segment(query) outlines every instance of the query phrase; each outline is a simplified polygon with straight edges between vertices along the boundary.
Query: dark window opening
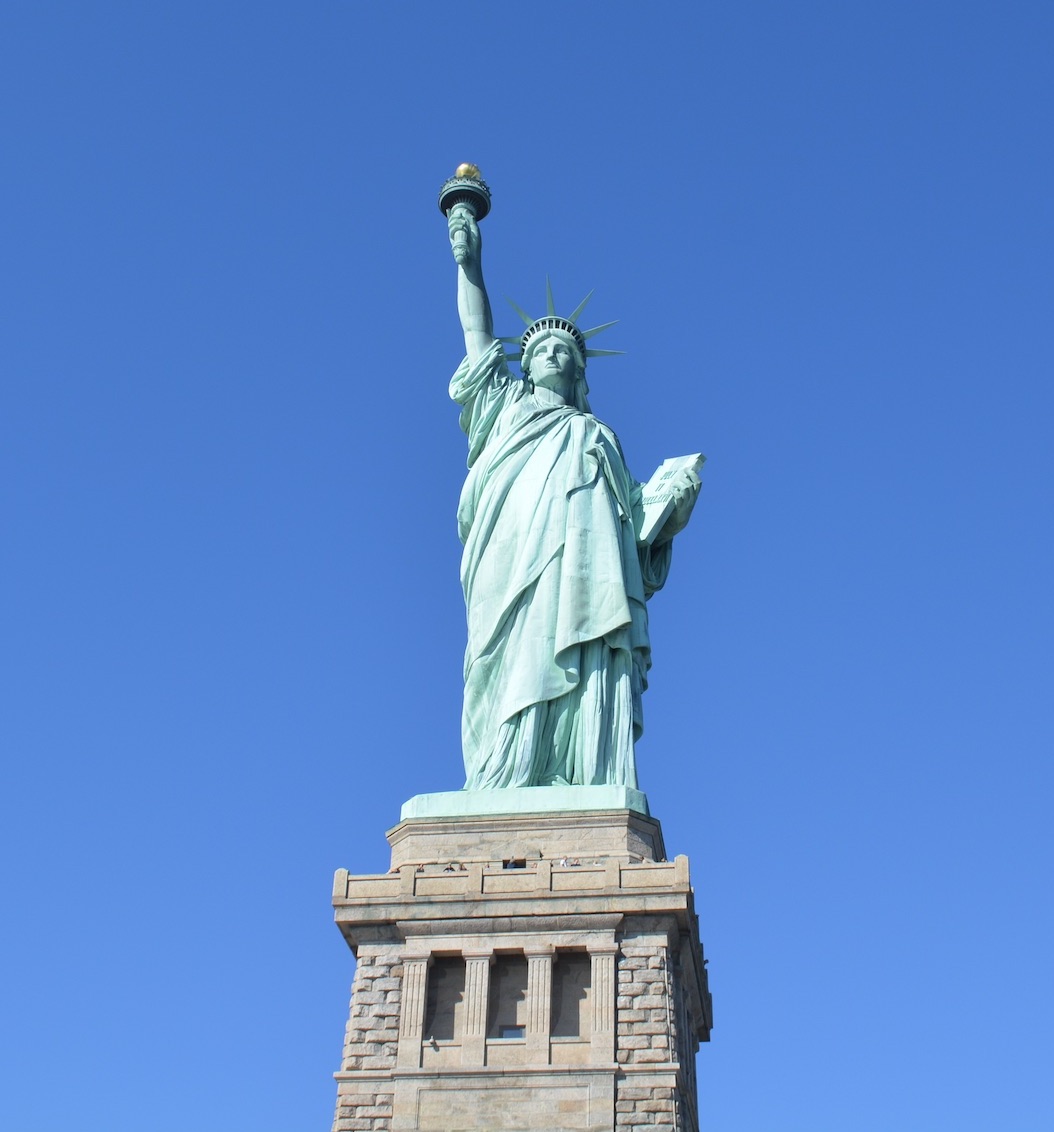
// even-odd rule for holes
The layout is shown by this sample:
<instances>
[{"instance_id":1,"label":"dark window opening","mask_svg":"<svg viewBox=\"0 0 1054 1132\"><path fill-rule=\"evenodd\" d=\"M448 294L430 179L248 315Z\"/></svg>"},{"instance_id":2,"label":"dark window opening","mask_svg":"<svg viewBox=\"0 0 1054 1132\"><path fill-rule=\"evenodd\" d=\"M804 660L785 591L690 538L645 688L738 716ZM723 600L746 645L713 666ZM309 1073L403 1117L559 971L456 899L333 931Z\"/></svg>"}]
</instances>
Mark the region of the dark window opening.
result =
<instances>
[{"instance_id":1,"label":"dark window opening","mask_svg":"<svg viewBox=\"0 0 1054 1132\"><path fill-rule=\"evenodd\" d=\"M428 979L424 1031L424 1039L452 1040L460 1033L465 987L465 963L462 957L443 957L435 959L428 973Z\"/></svg>"},{"instance_id":2,"label":"dark window opening","mask_svg":"<svg viewBox=\"0 0 1054 1132\"><path fill-rule=\"evenodd\" d=\"M591 974L591 960L589 954L582 952L558 952L553 966L551 1032L553 1037L582 1037L589 1034L591 1029L587 1013L590 1000Z\"/></svg>"},{"instance_id":3,"label":"dark window opening","mask_svg":"<svg viewBox=\"0 0 1054 1132\"><path fill-rule=\"evenodd\" d=\"M487 1036L491 1038L516 1036L502 1032L508 1029L520 1029L525 1032L526 1023L527 961L522 954L498 955L491 969Z\"/></svg>"}]
</instances>

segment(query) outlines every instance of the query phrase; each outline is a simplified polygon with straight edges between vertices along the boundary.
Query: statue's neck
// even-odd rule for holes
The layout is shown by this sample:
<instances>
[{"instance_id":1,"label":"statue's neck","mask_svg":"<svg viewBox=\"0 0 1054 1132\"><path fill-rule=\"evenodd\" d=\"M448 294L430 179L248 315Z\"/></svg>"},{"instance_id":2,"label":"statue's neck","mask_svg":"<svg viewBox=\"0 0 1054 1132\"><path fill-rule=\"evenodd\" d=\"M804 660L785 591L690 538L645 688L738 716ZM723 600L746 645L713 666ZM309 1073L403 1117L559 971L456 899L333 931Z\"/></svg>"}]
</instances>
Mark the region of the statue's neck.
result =
<instances>
[{"instance_id":1,"label":"statue's neck","mask_svg":"<svg viewBox=\"0 0 1054 1132\"><path fill-rule=\"evenodd\" d=\"M533 391L533 395L536 402L543 407L556 407L569 406L573 403L563 392L554 390L535 384Z\"/></svg>"}]
</instances>

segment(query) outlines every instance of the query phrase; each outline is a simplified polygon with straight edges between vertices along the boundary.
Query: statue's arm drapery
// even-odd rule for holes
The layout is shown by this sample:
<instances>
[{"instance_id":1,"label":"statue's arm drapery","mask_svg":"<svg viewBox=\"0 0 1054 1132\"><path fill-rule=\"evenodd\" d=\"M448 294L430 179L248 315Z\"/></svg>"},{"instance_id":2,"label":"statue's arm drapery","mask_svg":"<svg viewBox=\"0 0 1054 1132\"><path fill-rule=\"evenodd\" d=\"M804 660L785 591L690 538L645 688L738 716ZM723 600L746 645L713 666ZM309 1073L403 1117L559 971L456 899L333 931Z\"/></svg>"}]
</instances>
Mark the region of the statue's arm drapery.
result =
<instances>
[{"instance_id":1,"label":"statue's arm drapery","mask_svg":"<svg viewBox=\"0 0 1054 1132\"><path fill-rule=\"evenodd\" d=\"M522 380L513 376L508 369L500 341L492 340L490 345L476 360L467 355L451 379L449 389L451 398L461 406L460 424L468 439L469 445L468 467L473 466L497 425L503 409L512 401L523 395L526 390Z\"/></svg>"}]
</instances>

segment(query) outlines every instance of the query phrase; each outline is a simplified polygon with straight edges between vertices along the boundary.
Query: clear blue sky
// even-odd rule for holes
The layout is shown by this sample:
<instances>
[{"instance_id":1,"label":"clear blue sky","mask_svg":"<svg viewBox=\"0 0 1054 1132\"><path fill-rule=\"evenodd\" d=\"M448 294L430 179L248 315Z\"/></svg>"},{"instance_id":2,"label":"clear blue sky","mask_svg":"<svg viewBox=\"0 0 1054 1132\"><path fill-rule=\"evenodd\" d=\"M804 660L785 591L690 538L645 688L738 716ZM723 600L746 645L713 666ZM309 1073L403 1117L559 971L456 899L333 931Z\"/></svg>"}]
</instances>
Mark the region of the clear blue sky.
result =
<instances>
[{"instance_id":1,"label":"clear blue sky","mask_svg":"<svg viewBox=\"0 0 1054 1132\"><path fill-rule=\"evenodd\" d=\"M385 835L409 795L460 786L459 705L463 626L454 513L466 450L445 385L461 354L452 262L434 195L459 160L479 162L495 196L484 230L487 277L505 335L519 326L502 295L539 309L547 273L565 310L593 286L592 321L622 320L599 344L628 353L590 366L593 408L615 427L641 479L666 455L706 451L703 497L652 612L655 658L639 772L672 853L689 853L715 993L715 1040L700 1053L701 1112L707 1132L1022 1132L1052 1128L1051 720L1054 550L1051 521L1054 8L1048 2L854 2L522 5L10 0L0 12L2 491L3 1012L0 1123L16 1132L280 1132L329 1128L353 960L329 919L332 870L384 871Z\"/></svg>"}]
</instances>

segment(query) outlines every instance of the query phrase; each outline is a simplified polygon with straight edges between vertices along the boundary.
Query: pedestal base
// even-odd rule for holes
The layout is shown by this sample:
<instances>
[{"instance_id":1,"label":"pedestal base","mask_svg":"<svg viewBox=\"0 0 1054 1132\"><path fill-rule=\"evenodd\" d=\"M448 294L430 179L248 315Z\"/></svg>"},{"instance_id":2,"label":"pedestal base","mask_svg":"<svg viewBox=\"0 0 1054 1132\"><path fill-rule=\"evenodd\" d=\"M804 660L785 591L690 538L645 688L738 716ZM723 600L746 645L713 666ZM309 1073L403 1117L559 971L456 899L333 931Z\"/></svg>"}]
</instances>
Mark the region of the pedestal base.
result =
<instances>
[{"instance_id":1,"label":"pedestal base","mask_svg":"<svg viewBox=\"0 0 1054 1132\"><path fill-rule=\"evenodd\" d=\"M519 815L547 813L569 813L603 810L630 810L647 816L649 812L647 798L641 791L623 786L544 786L472 791L458 791L416 795L402 806L401 819L487 815Z\"/></svg>"},{"instance_id":2,"label":"pedestal base","mask_svg":"<svg viewBox=\"0 0 1054 1132\"><path fill-rule=\"evenodd\" d=\"M626 863L666 860L660 823L633 810L611 808L594 811L495 813L458 817L421 817L403 821L387 834L392 850L392 870L411 865L461 866L476 863L512 868L536 866L539 861L580 865L598 864L614 857ZM442 794L421 797L449 797Z\"/></svg>"},{"instance_id":3,"label":"pedestal base","mask_svg":"<svg viewBox=\"0 0 1054 1132\"><path fill-rule=\"evenodd\" d=\"M399 1132L600 1132L643 1127L693 1132L697 1127L694 1058L699 1042L708 1039L711 1022L710 1000L685 856L665 862L660 825L637 809L410 818L390 831L393 872L379 876L335 875L336 921L358 960L341 1069L334 1132L371 1128Z\"/></svg>"}]
</instances>

